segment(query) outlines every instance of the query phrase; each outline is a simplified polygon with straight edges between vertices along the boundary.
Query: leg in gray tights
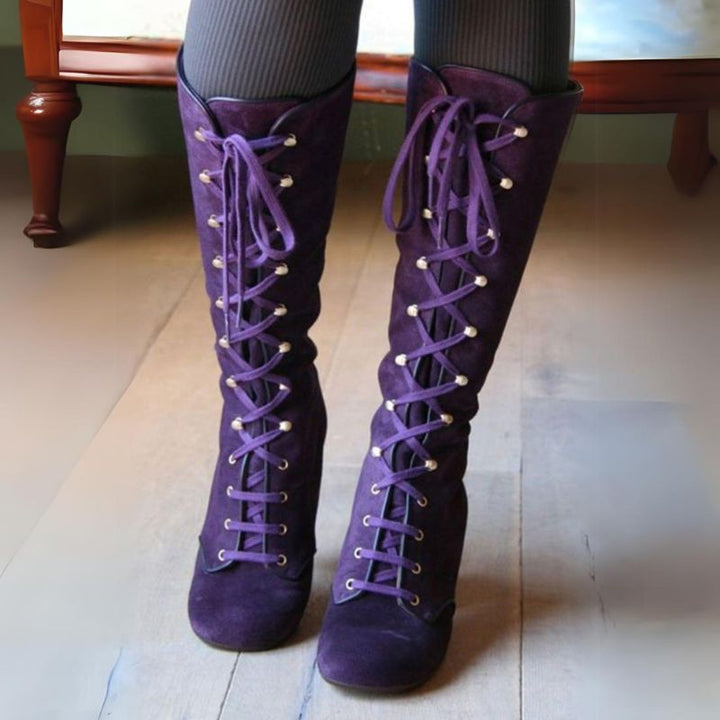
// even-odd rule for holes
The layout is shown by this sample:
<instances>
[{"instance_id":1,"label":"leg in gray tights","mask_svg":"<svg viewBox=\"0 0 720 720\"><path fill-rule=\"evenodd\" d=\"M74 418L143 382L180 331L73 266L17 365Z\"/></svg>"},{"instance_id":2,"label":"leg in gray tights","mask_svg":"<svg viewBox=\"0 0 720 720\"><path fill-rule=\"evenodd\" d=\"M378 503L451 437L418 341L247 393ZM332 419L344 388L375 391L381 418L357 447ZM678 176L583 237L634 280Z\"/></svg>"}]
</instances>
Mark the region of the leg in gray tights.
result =
<instances>
[{"instance_id":1,"label":"leg in gray tights","mask_svg":"<svg viewBox=\"0 0 720 720\"><path fill-rule=\"evenodd\" d=\"M184 69L191 86L204 98L225 97L252 99L286 97L311 97L331 87L341 80L349 70L355 58L360 12L362 0L192 0L187 23L184 50Z\"/></svg>"},{"instance_id":2,"label":"leg in gray tights","mask_svg":"<svg viewBox=\"0 0 720 720\"><path fill-rule=\"evenodd\" d=\"M192 0L186 31L184 58L186 74L191 84L202 97L269 98L288 96L310 97L334 85L347 73L355 56L362 0ZM432 68L451 63L487 69L524 80L537 92L563 89L567 81L571 31L572 0L415 0L415 56Z\"/></svg>"}]
</instances>

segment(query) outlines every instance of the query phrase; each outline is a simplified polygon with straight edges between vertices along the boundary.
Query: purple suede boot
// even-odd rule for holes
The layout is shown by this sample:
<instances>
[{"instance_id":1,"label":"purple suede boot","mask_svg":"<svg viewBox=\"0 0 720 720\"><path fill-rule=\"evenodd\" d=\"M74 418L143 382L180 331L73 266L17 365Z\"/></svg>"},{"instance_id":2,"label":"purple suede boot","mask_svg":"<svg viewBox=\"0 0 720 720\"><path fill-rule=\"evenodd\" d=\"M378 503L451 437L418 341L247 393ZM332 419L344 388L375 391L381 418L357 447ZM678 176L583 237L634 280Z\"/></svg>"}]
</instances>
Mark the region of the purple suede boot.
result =
<instances>
[{"instance_id":1,"label":"purple suede boot","mask_svg":"<svg viewBox=\"0 0 720 720\"><path fill-rule=\"evenodd\" d=\"M408 131L391 176L384 203L386 222L397 231L400 257L396 272L389 331L391 349L380 364L379 379L384 401L372 420L370 450L363 465L349 524L319 642L318 668L326 680L345 686L392 691L404 690L426 682L442 661L449 641L455 605L454 595L466 524L467 504L463 481L471 419L478 409L477 396L489 371L521 279L566 132L582 92L574 82L560 94L533 95L523 83L491 72L456 66L445 66L437 73L413 61L409 74ZM405 171L404 212L398 225L391 219L394 189Z\"/></svg>"},{"instance_id":2,"label":"purple suede boot","mask_svg":"<svg viewBox=\"0 0 720 720\"><path fill-rule=\"evenodd\" d=\"M251 101L221 98L204 101L191 90L183 74L181 53L178 60L179 105L187 149L197 227L221 371L220 388L223 400L219 439L219 453L189 597L189 617L195 633L210 644L234 650L262 650L278 645L296 629L309 596L315 547L314 527L327 417L315 368L316 348L307 335L320 310L318 283L323 269L325 238L330 223L353 87L354 70L334 89L309 100L290 99Z\"/></svg>"}]
</instances>

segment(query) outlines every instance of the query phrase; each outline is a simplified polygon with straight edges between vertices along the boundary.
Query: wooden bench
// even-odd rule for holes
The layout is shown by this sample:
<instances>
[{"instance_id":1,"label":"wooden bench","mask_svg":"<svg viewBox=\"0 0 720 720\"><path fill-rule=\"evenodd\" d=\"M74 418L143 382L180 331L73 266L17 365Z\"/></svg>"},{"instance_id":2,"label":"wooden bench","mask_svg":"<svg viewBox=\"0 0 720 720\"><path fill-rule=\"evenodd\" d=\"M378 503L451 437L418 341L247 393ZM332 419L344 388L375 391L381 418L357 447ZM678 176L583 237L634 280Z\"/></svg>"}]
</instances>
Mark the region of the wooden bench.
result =
<instances>
[{"instance_id":1,"label":"wooden bench","mask_svg":"<svg viewBox=\"0 0 720 720\"><path fill-rule=\"evenodd\" d=\"M62 0L20 0L20 15L26 76L35 82L32 91L17 104L17 115L23 129L32 185L33 215L24 231L37 247L55 247L63 244L62 227L59 218L59 202L67 136L71 123L80 114L81 104L75 88L77 82L115 84L171 86L175 84L175 57L179 41L126 40L62 36ZM690 194L697 191L715 160L710 153L708 135L709 108L720 103L720 59L705 59L592 61L572 63L571 73L586 89L580 113L676 113L672 144L669 152L668 169L679 191ZM407 56L358 54L358 75L355 90L356 100L393 104L404 104L407 75Z\"/></svg>"}]
</instances>

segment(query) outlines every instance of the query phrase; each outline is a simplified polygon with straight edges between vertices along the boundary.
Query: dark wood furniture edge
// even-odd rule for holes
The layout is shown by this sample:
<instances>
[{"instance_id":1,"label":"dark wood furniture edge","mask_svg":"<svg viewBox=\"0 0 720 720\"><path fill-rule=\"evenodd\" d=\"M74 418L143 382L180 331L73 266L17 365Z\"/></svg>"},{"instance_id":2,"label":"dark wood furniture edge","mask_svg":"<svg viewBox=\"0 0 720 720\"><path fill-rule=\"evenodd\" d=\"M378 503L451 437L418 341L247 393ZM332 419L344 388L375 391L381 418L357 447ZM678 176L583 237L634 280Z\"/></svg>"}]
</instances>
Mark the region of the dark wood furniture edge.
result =
<instances>
[{"instance_id":1,"label":"dark wood furniture edge","mask_svg":"<svg viewBox=\"0 0 720 720\"><path fill-rule=\"evenodd\" d=\"M720 59L700 58L676 60L638 60L582 61L571 64L571 75L585 87L585 93L579 111L587 113L677 113L668 169L675 184L682 192L691 194L699 190L706 174L715 162L709 150L708 133L709 97L713 103L720 104ZM60 50L60 75L66 79L92 82L173 85L175 81L174 58L180 43L176 41L152 41L132 39L64 38ZM408 56L359 53L355 100L389 104L405 103Z\"/></svg>"},{"instance_id":2,"label":"dark wood furniture edge","mask_svg":"<svg viewBox=\"0 0 720 720\"><path fill-rule=\"evenodd\" d=\"M676 112L706 107L710 96L720 105L720 59L689 58L678 60L635 60L579 61L571 64L571 75L585 86L585 95L580 112L613 113ZM175 58L179 45L179 41L67 37L59 45L59 77L67 80L115 84L175 85ZM359 53L355 99L390 104L404 104L408 56Z\"/></svg>"},{"instance_id":3,"label":"dark wood furniture edge","mask_svg":"<svg viewBox=\"0 0 720 720\"><path fill-rule=\"evenodd\" d=\"M692 195L699 192L708 173L717 163L717 159L712 155L709 145L709 108L702 108L695 111L686 111L678 113L675 118L670 156L667 164L667 168L677 189L687 195Z\"/></svg>"},{"instance_id":4,"label":"dark wood furniture edge","mask_svg":"<svg viewBox=\"0 0 720 720\"><path fill-rule=\"evenodd\" d=\"M58 214L61 181L67 136L71 122L79 114L81 107L75 86L77 82L138 85L171 86L175 85L175 58L180 42L169 40L63 37L61 32L62 0L19 0L20 16L26 76L36 82L31 93L17 105L17 115L24 132L33 193L33 217L24 232L37 246L54 247L63 243L63 233ZM677 113L673 142L668 168L677 187L688 194L697 191L714 161L708 149L707 118L710 104L720 104L720 59L685 59L681 60L633 60L578 62L571 64L571 75L586 87L580 112L599 113ZM398 105L405 103L408 56L359 53L355 100Z\"/></svg>"},{"instance_id":5,"label":"dark wood furniture edge","mask_svg":"<svg viewBox=\"0 0 720 720\"><path fill-rule=\"evenodd\" d=\"M59 219L59 210L62 178L68 133L72 122L81 112L81 103L73 83L58 81L36 82L31 92L16 105L16 114L23 131L32 189L33 215L24 230L25 235L31 239L36 247L52 248L61 246L65 241L64 232Z\"/></svg>"},{"instance_id":6,"label":"dark wood furniture edge","mask_svg":"<svg viewBox=\"0 0 720 720\"><path fill-rule=\"evenodd\" d=\"M33 242L36 247L56 247L64 243L63 230L59 218L59 205L67 138L71 122L80 114L81 106L74 84L62 78L59 63L59 56L62 33L62 0L19 0L19 12L26 77L35 82L31 92L17 104L16 114L23 131L32 189L33 216L23 231Z\"/></svg>"}]
</instances>

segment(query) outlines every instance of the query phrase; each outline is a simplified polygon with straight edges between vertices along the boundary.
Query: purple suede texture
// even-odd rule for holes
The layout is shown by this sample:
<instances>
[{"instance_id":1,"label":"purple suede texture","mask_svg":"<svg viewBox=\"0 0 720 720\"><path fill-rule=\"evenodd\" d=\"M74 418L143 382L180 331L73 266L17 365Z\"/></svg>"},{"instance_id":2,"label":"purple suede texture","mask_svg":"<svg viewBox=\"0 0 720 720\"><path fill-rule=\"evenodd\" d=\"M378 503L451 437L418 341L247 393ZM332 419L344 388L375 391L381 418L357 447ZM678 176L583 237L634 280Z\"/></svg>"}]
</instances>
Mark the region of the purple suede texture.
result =
<instances>
[{"instance_id":1,"label":"purple suede texture","mask_svg":"<svg viewBox=\"0 0 720 720\"><path fill-rule=\"evenodd\" d=\"M221 216L223 200L198 178L204 170L218 171L220 160L212 146L194 136L197 129L208 130L223 138L238 134L249 140L275 135L295 135L298 144L283 149L267 166L274 173L291 175L295 185L282 191L278 198L295 234L295 247L285 262L290 272L276 280L262 297L287 307L287 314L274 321L271 335L293 346L272 373L287 379L292 391L274 412L293 428L270 443L271 452L289 462L285 471L251 455L231 465L227 458L239 446L238 433L229 426L242 411L235 390L226 384L226 378L237 371L230 356L216 344L221 371L220 386L223 402L219 436L219 456L211 488L189 600L190 622L198 635L214 645L239 650L266 649L284 640L296 628L308 599L315 548L314 526L320 483L326 414L314 363L316 349L307 333L320 312L319 280L323 269L325 241L333 210L336 184L352 97L354 70L334 89L309 100L284 99L265 101L214 99L204 102L189 87L182 73L182 54L178 60L178 85L179 105L186 144L198 236L214 328L219 339L225 331L223 311L214 302L222 294L221 273L212 263L221 250L221 234L206 222L211 215ZM266 503L263 522L286 525L286 534L266 534L256 551L286 556L285 565L219 559L219 550L241 550L244 532L224 528L225 519L242 522L243 502L227 496L228 485L240 490L247 471L264 471L263 493L287 492L287 502ZM251 362L264 363L263 348L250 347ZM253 422L255 437L265 430L261 420Z\"/></svg>"},{"instance_id":2,"label":"purple suede texture","mask_svg":"<svg viewBox=\"0 0 720 720\"><path fill-rule=\"evenodd\" d=\"M453 611L451 607L433 623L425 623L391 598L367 594L361 602L353 604L350 612L326 613L318 653L318 666L323 677L337 684L355 688L397 692L413 688L429 679L442 661L450 638Z\"/></svg>"},{"instance_id":3,"label":"purple suede texture","mask_svg":"<svg viewBox=\"0 0 720 720\"><path fill-rule=\"evenodd\" d=\"M513 188L494 195L502 235L496 254L477 260L478 269L488 278L488 284L455 303L478 331L477 337L455 345L444 353L468 378L467 386L459 386L441 398L443 412L453 415L453 423L428 434L422 442L439 467L411 482L429 501L425 508L405 494L405 522L424 531L422 541L406 536L401 547L403 556L423 566L419 575L399 567L399 584L420 598L416 607L401 598L382 596L345 586L348 579L370 580L377 561L353 556L355 547L378 549L382 532L362 524L363 516L383 517L399 489L391 487L373 495L370 487L383 479L381 462L369 454L364 462L320 640L318 658L320 671L328 680L346 685L397 690L423 682L442 660L449 639L456 583L466 526L467 504L463 482L471 420L478 408L477 396L485 381L503 333L527 261L564 138L581 95L580 87L572 83L564 94L533 95L524 84L496 73L455 66L442 67L437 73L413 61L410 71L408 101L408 128L427 101L446 95L472 99L477 112L511 118L527 128L528 135L494 152L491 161L513 180ZM396 364L395 357L424 345L415 320L407 314L408 306L433 299L415 261L437 250L437 242L419 213L408 229L397 234L400 255L395 276L389 330L390 350L380 363L379 378L383 399L399 398L409 390L404 369ZM396 433L391 413L381 405L371 423L371 447ZM415 177L405 177L405 204L412 193L428 184L423 160L431 139L418 144ZM448 336L452 322L450 315L435 311L433 341ZM445 262L438 280L445 293L457 288L457 272ZM464 243L464 223L451 216L447 235L450 246ZM446 381L438 369L426 364L418 374L426 388ZM399 679L397 665L416 654L427 659ZM411 634L396 630L405 614L417 619ZM455 191L467 190L466 179L460 172L452 181ZM411 407L405 417L420 425L421 408ZM355 649L362 644L371 648L364 656ZM357 620L368 617L368 628Z\"/></svg>"}]
</instances>

